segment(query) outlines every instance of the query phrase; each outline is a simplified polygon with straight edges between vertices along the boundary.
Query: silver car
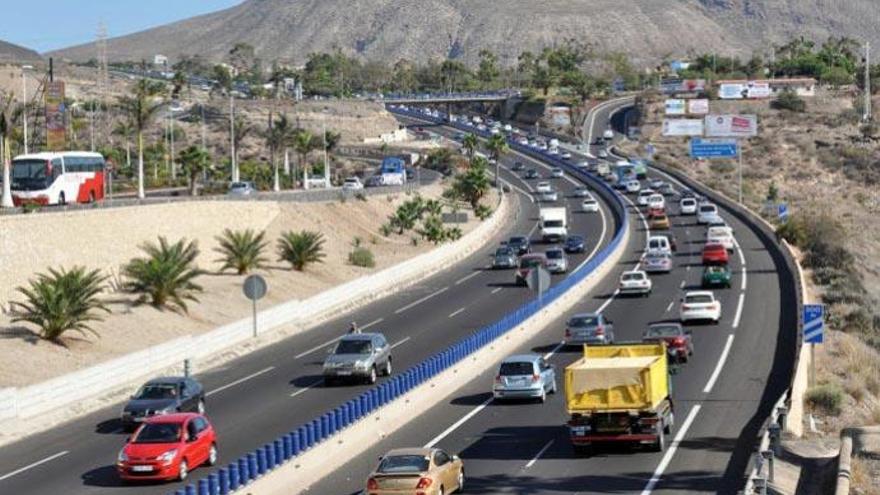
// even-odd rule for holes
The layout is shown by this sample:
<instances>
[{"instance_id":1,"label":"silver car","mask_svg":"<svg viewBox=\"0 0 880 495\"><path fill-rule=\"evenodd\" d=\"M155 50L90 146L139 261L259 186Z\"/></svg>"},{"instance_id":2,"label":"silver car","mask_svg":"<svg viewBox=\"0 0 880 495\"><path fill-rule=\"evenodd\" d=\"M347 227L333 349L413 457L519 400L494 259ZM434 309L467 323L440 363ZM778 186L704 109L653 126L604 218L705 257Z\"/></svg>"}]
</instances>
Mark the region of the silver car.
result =
<instances>
[{"instance_id":1,"label":"silver car","mask_svg":"<svg viewBox=\"0 0 880 495\"><path fill-rule=\"evenodd\" d=\"M583 313L572 316L566 324L565 339L567 345L601 344L613 344L615 340L614 335L613 322L609 320L603 315L599 313Z\"/></svg>"},{"instance_id":2,"label":"silver car","mask_svg":"<svg viewBox=\"0 0 880 495\"><path fill-rule=\"evenodd\" d=\"M233 182L231 183L227 194L230 196L251 196L257 194L257 189L253 182L248 182L243 181L239 182Z\"/></svg>"},{"instance_id":3,"label":"silver car","mask_svg":"<svg viewBox=\"0 0 880 495\"><path fill-rule=\"evenodd\" d=\"M493 395L496 399L535 398L544 402L548 393L553 395L557 390L555 368L544 360L542 356L535 354L523 354L511 356L502 361L495 379L493 387Z\"/></svg>"},{"instance_id":4,"label":"silver car","mask_svg":"<svg viewBox=\"0 0 880 495\"><path fill-rule=\"evenodd\" d=\"M551 248L544 253L547 259L547 268L550 273L559 274L568 272L568 260L563 248Z\"/></svg>"},{"instance_id":5,"label":"silver car","mask_svg":"<svg viewBox=\"0 0 880 495\"><path fill-rule=\"evenodd\" d=\"M642 269L647 273L668 273L672 271L673 265L672 257L669 253L653 252L649 252L645 257L642 263Z\"/></svg>"},{"instance_id":6,"label":"silver car","mask_svg":"<svg viewBox=\"0 0 880 495\"><path fill-rule=\"evenodd\" d=\"M506 246L498 247L493 257L493 261L492 265L493 269L511 269L517 267L517 254L512 247Z\"/></svg>"},{"instance_id":7,"label":"silver car","mask_svg":"<svg viewBox=\"0 0 880 495\"><path fill-rule=\"evenodd\" d=\"M391 347L383 335L379 333L365 333L361 334L350 334L343 337L331 351L323 364L323 374L326 385L331 385L338 380L362 380L372 384L376 382L380 373L385 376L390 376L392 372L392 364Z\"/></svg>"}]
</instances>

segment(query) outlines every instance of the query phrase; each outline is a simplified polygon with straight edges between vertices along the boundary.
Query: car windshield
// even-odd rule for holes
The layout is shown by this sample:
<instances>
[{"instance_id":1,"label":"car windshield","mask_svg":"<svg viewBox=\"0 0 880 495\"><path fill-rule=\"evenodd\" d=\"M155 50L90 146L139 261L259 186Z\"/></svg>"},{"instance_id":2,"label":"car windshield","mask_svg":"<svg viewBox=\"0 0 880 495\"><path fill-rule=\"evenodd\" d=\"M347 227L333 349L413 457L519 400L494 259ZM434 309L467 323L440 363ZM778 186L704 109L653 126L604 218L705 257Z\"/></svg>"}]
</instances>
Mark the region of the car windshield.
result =
<instances>
[{"instance_id":1,"label":"car windshield","mask_svg":"<svg viewBox=\"0 0 880 495\"><path fill-rule=\"evenodd\" d=\"M177 397L177 387L173 384L150 384L142 387L134 397L136 400L141 400L171 399Z\"/></svg>"},{"instance_id":2,"label":"car windshield","mask_svg":"<svg viewBox=\"0 0 880 495\"><path fill-rule=\"evenodd\" d=\"M712 303L714 298L710 295L699 294L701 295L692 295L686 296L685 301L686 304L699 304Z\"/></svg>"},{"instance_id":3,"label":"car windshield","mask_svg":"<svg viewBox=\"0 0 880 495\"><path fill-rule=\"evenodd\" d=\"M238 190L247 189L248 187L248 183L239 182L238 183L234 183L229 187L233 190Z\"/></svg>"},{"instance_id":4,"label":"car windshield","mask_svg":"<svg viewBox=\"0 0 880 495\"><path fill-rule=\"evenodd\" d=\"M645 337L671 337L680 335L681 332L678 326L672 325L658 325L656 326L652 326L645 332Z\"/></svg>"},{"instance_id":5,"label":"car windshield","mask_svg":"<svg viewBox=\"0 0 880 495\"><path fill-rule=\"evenodd\" d=\"M665 247L666 247L666 242L662 240L657 239L653 239L649 241L649 248L652 249L661 249Z\"/></svg>"},{"instance_id":6,"label":"car windshield","mask_svg":"<svg viewBox=\"0 0 880 495\"><path fill-rule=\"evenodd\" d=\"M499 374L502 376L514 376L531 375L534 373L533 364L530 362L505 362L501 364Z\"/></svg>"},{"instance_id":7,"label":"car windshield","mask_svg":"<svg viewBox=\"0 0 880 495\"><path fill-rule=\"evenodd\" d=\"M587 315L583 316L576 316L569 320L568 326L575 327L583 327L594 326L598 324L598 317L593 315Z\"/></svg>"},{"instance_id":8,"label":"car windshield","mask_svg":"<svg viewBox=\"0 0 880 495\"><path fill-rule=\"evenodd\" d=\"M713 205L704 205L700 207L700 212L707 213L713 213L717 211L716 207Z\"/></svg>"},{"instance_id":9,"label":"car windshield","mask_svg":"<svg viewBox=\"0 0 880 495\"><path fill-rule=\"evenodd\" d=\"M544 227L555 228L559 227L563 227L564 224L562 220L548 220L543 222Z\"/></svg>"},{"instance_id":10,"label":"car windshield","mask_svg":"<svg viewBox=\"0 0 880 495\"><path fill-rule=\"evenodd\" d=\"M521 245L526 243L527 239L523 237L513 237L509 239L509 244L514 245Z\"/></svg>"},{"instance_id":11,"label":"car windshield","mask_svg":"<svg viewBox=\"0 0 880 495\"><path fill-rule=\"evenodd\" d=\"M641 273L624 273L621 280L628 281L643 280L645 276Z\"/></svg>"},{"instance_id":12,"label":"car windshield","mask_svg":"<svg viewBox=\"0 0 880 495\"><path fill-rule=\"evenodd\" d=\"M377 473L419 473L427 471L429 467L429 459L422 455L400 455L396 456L391 456L383 458L377 469Z\"/></svg>"},{"instance_id":13,"label":"car windshield","mask_svg":"<svg viewBox=\"0 0 880 495\"><path fill-rule=\"evenodd\" d=\"M181 431L181 425L176 423L145 423L131 442L136 444L155 443L172 443L179 440Z\"/></svg>"},{"instance_id":14,"label":"car windshield","mask_svg":"<svg viewBox=\"0 0 880 495\"><path fill-rule=\"evenodd\" d=\"M10 183L13 189L24 190L37 190L42 189L48 186L48 179L47 175L48 169L46 160L14 160L12 164Z\"/></svg>"},{"instance_id":15,"label":"car windshield","mask_svg":"<svg viewBox=\"0 0 880 495\"><path fill-rule=\"evenodd\" d=\"M513 252L511 248L505 247L501 247L496 250L495 256L498 257L509 256L513 254Z\"/></svg>"},{"instance_id":16,"label":"car windshield","mask_svg":"<svg viewBox=\"0 0 880 495\"><path fill-rule=\"evenodd\" d=\"M577 236L572 236L567 239L567 244L572 245L576 245L581 243L584 242L584 238Z\"/></svg>"},{"instance_id":17,"label":"car windshield","mask_svg":"<svg viewBox=\"0 0 880 495\"><path fill-rule=\"evenodd\" d=\"M707 244L705 248L706 251L721 251L725 250L724 246L720 244Z\"/></svg>"},{"instance_id":18,"label":"car windshield","mask_svg":"<svg viewBox=\"0 0 880 495\"><path fill-rule=\"evenodd\" d=\"M596 204L596 201L593 199L587 199L583 201L584 206L585 205L592 205Z\"/></svg>"},{"instance_id":19,"label":"car windshield","mask_svg":"<svg viewBox=\"0 0 880 495\"><path fill-rule=\"evenodd\" d=\"M560 250L550 250L545 253L545 254L548 259L552 259L554 260L563 258L563 252Z\"/></svg>"},{"instance_id":20,"label":"car windshield","mask_svg":"<svg viewBox=\"0 0 880 495\"><path fill-rule=\"evenodd\" d=\"M726 267L716 266L711 266L706 269L708 274L724 274L728 272L728 270Z\"/></svg>"},{"instance_id":21,"label":"car windshield","mask_svg":"<svg viewBox=\"0 0 880 495\"><path fill-rule=\"evenodd\" d=\"M372 345L369 340L355 339L344 339L338 343L335 352L336 355L351 354L369 354L372 350Z\"/></svg>"}]
</instances>

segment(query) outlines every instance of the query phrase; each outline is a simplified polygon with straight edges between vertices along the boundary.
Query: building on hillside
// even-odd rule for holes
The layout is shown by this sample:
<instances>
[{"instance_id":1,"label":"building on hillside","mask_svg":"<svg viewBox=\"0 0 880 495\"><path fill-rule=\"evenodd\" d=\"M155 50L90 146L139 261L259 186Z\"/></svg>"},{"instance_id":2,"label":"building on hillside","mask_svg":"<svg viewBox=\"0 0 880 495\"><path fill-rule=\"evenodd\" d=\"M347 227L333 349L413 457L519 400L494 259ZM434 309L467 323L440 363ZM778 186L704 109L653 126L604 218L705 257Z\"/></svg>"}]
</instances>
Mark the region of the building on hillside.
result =
<instances>
[{"instance_id":1,"label":"building on hillside","mask_svg":"<svg viewBox=\"0 0 880 495\"><path fill-rule=\"evenodd\" d=\"M742 80L721 80L714 82L719 91L719 99L751 99L772 98L784 90L789 89L803 97L814 97L818 83L815 78L784 78L780 79Z\"/></svg>"},{"instance_id":2,"label":"building on hillside","mask_svg":"<svg viewBox=\"0 0 880 495\"><path fill-rule=\"evenodd\" d=\"M169 60L167 56L159 54L155 54L153 62L154 66L162 68L168 68Z\"/></svg>"}]
</instances>

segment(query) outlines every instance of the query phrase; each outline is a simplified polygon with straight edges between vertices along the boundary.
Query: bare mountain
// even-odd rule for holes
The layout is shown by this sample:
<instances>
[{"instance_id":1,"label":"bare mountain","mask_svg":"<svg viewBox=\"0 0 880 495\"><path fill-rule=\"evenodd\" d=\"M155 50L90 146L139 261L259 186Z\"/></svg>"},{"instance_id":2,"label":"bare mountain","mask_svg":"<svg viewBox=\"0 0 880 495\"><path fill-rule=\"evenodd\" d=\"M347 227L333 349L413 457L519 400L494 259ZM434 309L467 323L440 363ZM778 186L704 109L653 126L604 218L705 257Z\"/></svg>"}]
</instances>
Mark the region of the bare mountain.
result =
<instances>
[{"instance_id":1,"label":"bare mountain","mask_svg":"<svg viewBox=\"0 0 880 495\"><path fill-rule=\"evenodd\" d=\"M822 39L829 35L880 38L872 26L877 24L875 0L408 0L248 0L235 7L111 40L108 47L111 60L151 59L155 53L175 57L198 54L220 61L236 42L250 43L263 60L281 59L302 63L311 52L330 51L337 47L350 54L389 61L405 58L413 60L451 57L474 61L480 49L490 48L509 64L524 49L534 50L572 38L590 42L601 49L628 52L638 60L648 61L669 55L685 55L689 50L745 54L800 35ZM74 60L86 60L94 56L95 46L88 44L57 51L55 55Z\"/></svg>"},{"instance_id":2,"label":"bare mountain","mask_svg":"<svg viewBox=\"0 0 880 495\"><path fill-rule=\"evenodd\" d=\"M0 40L0 62L4 63L27 62L33 62L41 59L40 54L27 48Z\"/></svg>"}]
</instances>

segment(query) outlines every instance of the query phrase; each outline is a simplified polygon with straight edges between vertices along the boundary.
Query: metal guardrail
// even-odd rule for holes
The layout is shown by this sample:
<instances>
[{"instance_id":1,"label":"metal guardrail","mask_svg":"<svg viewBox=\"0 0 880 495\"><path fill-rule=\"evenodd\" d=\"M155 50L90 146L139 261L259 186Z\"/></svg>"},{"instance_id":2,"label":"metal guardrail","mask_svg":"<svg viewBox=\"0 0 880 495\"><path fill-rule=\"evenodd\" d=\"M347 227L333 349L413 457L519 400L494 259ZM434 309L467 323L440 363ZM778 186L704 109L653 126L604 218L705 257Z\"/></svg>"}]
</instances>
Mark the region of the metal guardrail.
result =
<instances>
[{"instance_id":1,"label":"metal guardrail","mask_svg":"<svg viewBox=\"0 0 880 495\"><path fill-rule=\"evenodd\" d=\"M295 428L289 433L258 448L197 482L177 490L173 495L226 495L242 488L254 480L325 442L375 411L388 404L501 337L530 318L588 277L608 259L619 247L629 226L629 221L625 206L619 194L598 178L549 155L544 155L511 142L511 148L540 158L554 165L568 169L570 173L593 185L603 197L609 198L615 214L619 219L618 228L611 242L594 257L544 294L542 299L534 299L494 323L482 328L381 384L370 389L306 423Z\"/></svg>"}]
</instances>

